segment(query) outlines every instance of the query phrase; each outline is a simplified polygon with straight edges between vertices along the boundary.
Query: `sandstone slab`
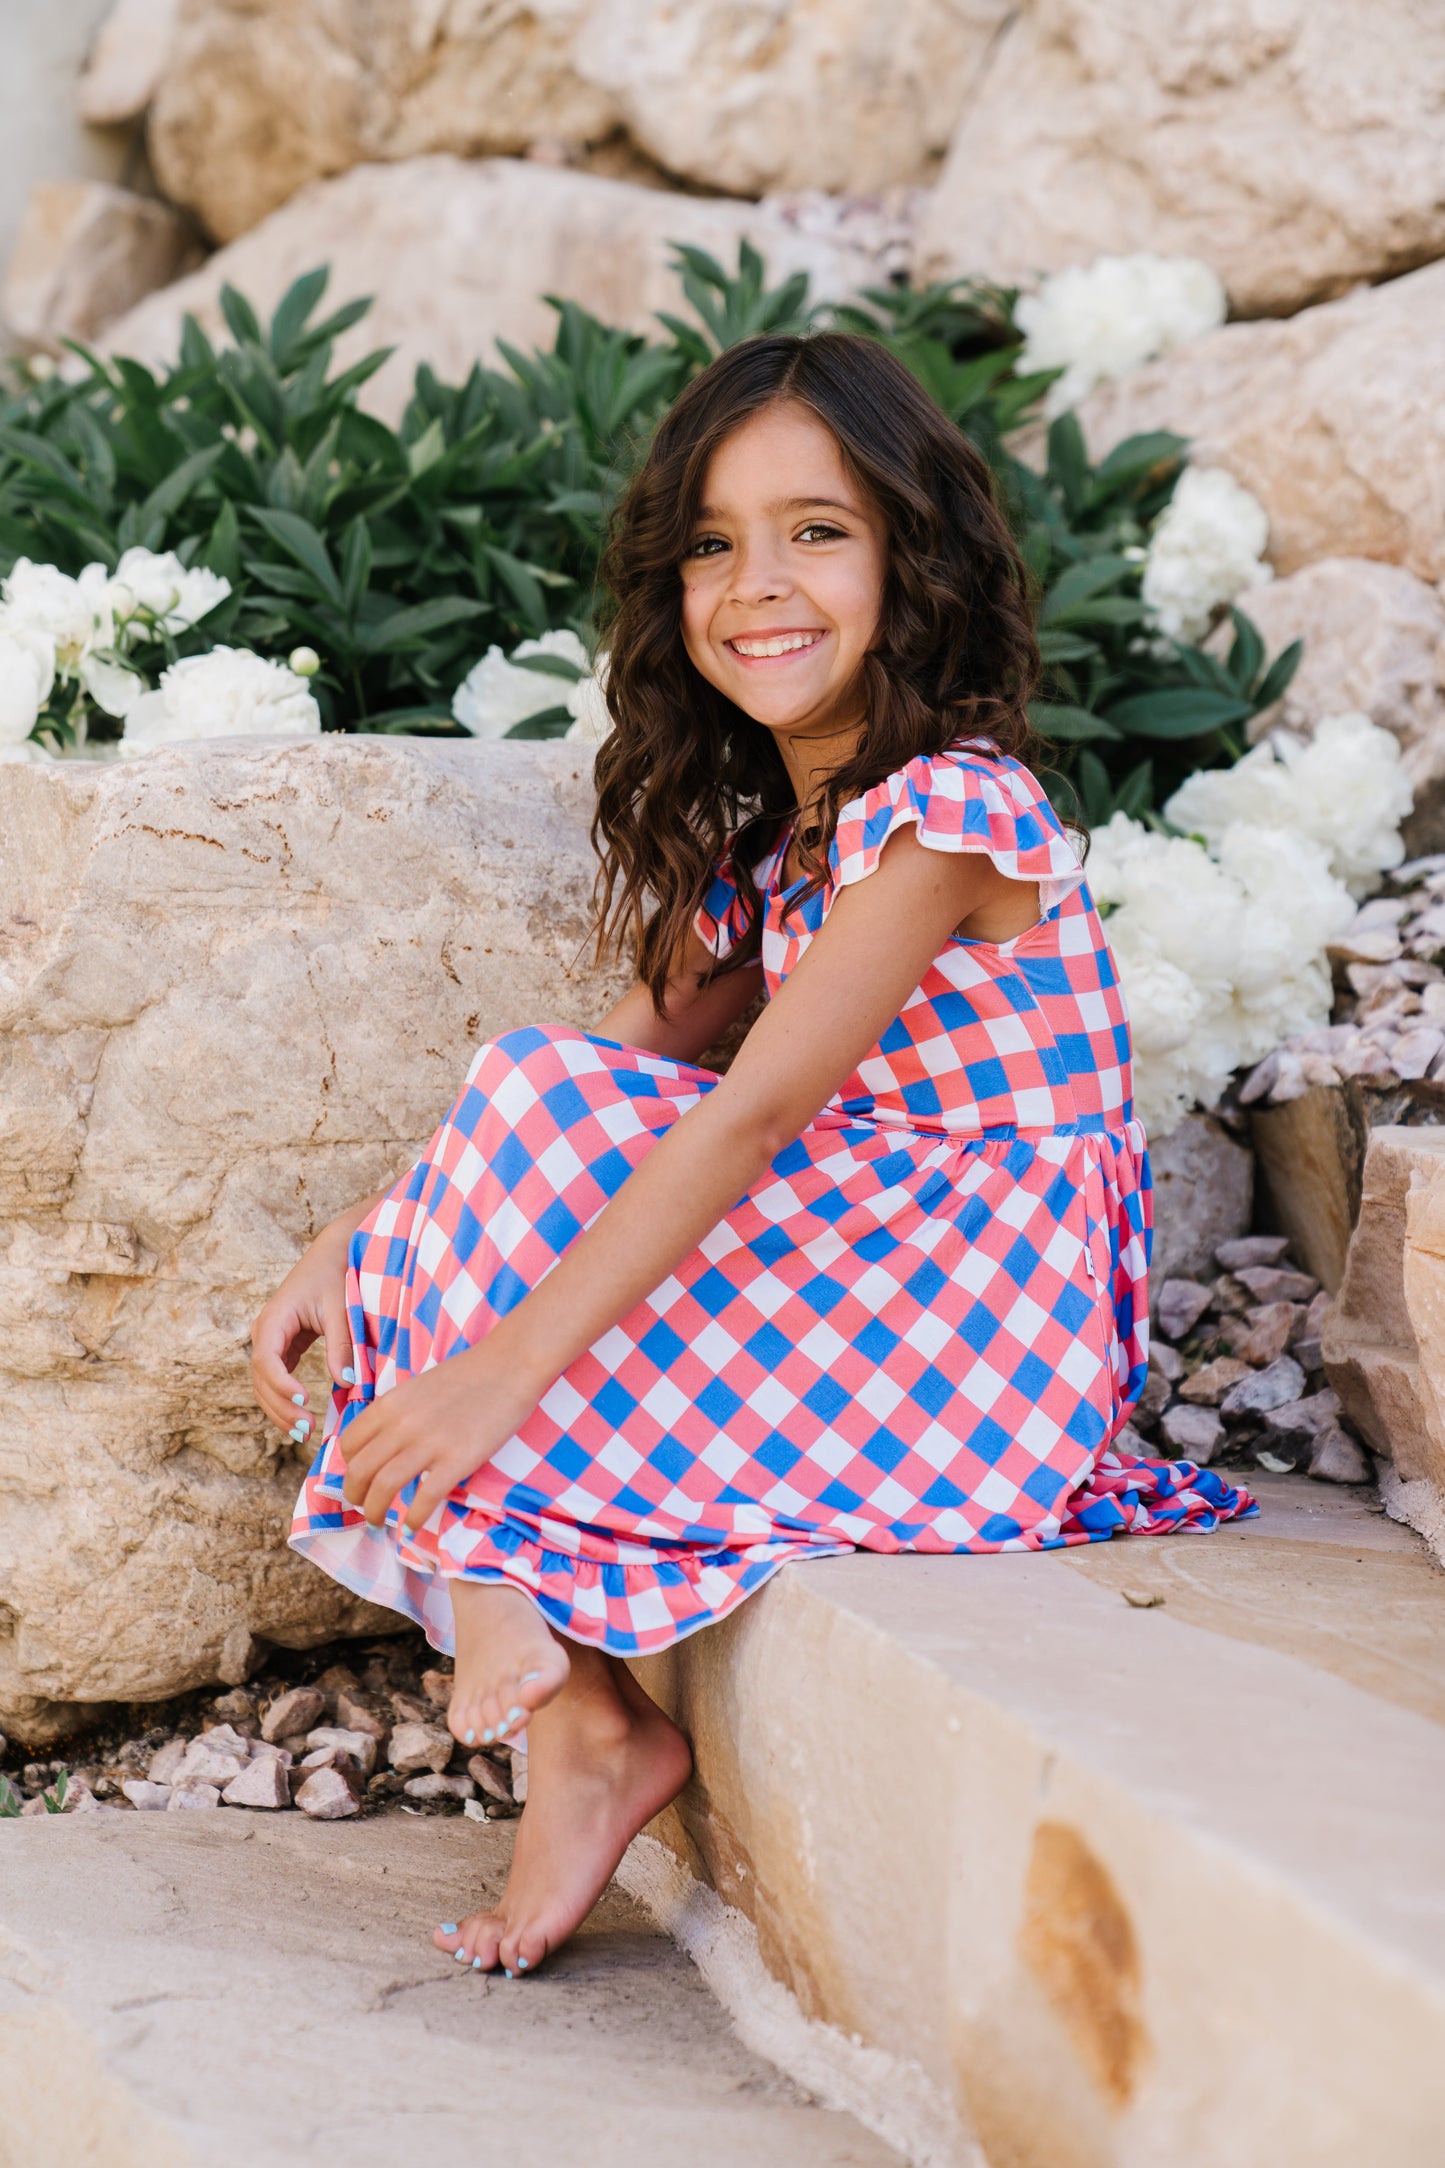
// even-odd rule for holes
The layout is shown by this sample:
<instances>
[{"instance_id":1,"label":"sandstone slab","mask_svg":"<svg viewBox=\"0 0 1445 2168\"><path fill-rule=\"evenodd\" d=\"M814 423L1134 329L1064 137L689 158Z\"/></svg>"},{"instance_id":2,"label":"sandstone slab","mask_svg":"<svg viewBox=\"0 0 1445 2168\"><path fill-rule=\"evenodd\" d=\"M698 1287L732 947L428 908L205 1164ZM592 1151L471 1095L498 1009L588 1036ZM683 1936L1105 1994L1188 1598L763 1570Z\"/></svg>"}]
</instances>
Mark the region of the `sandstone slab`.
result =
<instances>
[{"instance_id":1,"label":"sandstone slab","mask_svg":"<svg viewBox=\"0 0 1445 2168\"><path fill-rule=\"evenodd\" d=\"M1135 431L1168 428L1190 437L1196 462L1223 467L1264 502L1270 521L1269 554L1278 574L1318 561L1359 556L1401 565L1432 583L1445 574L1445 529L1440 516L1440 476L1445 458L1445 266L1442 262L1275 323L1228 323L1119 381L1095 387L1078 410L1095 458Z\"/></svg>"},{"instance_id":2,"label":"sandstone slab","mask_svg":"<svg viewBox=\"0 0 1445 2168\"><path fill-rule=\"evenodd\" d=\"M394 1816L317 1826L300 1816L224 1813L178 1821L123 1813L7 1830L0 1856L0 2141L18 2168L61 2162L122 2168L307 2168L326 2158L365 2168L426 2161L428 2168L548 2168L583 2160L602 2168L900 2168L900 2156L851 2116L811 2102L761 2054L747 2047L687 1956L615 1885L577 1935L527 1987L469 1976L431 1945L431 1929L460 1899L490 1901L505 1883L514 1824ZM346 2097L327 2097L326 2072L353 2073Z\"/></svg>"},{"instance_id":3,"label":"sandstone slab","mask_svg":"<svg viewBox=\"0 0 1445 2168\"><path fill-rule=\"evenodd\" d=\"M443 380L462 380L476 360L492 361L498 337L522 347L551 344L557 318L541 296L564 295L608 322L654 332L653 312L682 304L670 250L676 241L699 246L731 267L745 236L761 251L774 281L806 269L817 295L837 298L872 279L872 258L841 234L833 240L757 205L683 195L511 159L469 161L439 153L398 163L359 166L335 180L317 181L195 273L143 303L110 329L106 347L151 362L175 357L184 313L193 311L208 330L220 334L219 290L233 284L266 316L295 277L325 263L332 267L327 305L374 294L371 313L337 344L343 364L382 345L397 351L363 392L363 404L394 420L407 402L417 364L426 360Z\"/></svg>"},{"instance_id":4,"label":"sandstone slab","mask_svg":"<svg viewBox=\"0 0 1445 2168\"><path fill-rule=\"evenodd\" d=\"M922 244L929 276L982 272L1010 283L1098 256L1143 250L1203 257L1217 270L1242 315L1286 314L1364 281L1393 276L1445 253L1445 205L1438 178L1445 147L1445 19L1410 0L1224 0L1221 6L1128 7L1117 0L1036 0L1014 11L972 88L939 181Z\"/></svg>"},{"instance_id":5,"label":"sandstone slab","mask_svg":"<svg viewBox=\"0 0 1445 2168\"><path fill-rule=\"evenodd\" d=\"M1445 1490L1445 1354L1436 1317L1445 1317L1445 1238L1440 1185L1445 1175L1445 1128L1382 1126L1371 1131L1364 1163L1361 1206L1338 1299L1323 1325L1322 1348L1328 1378L1344 1413L1375 1453L1391 1461L1404 1482L1426 1479Z\"/></svg>"},{"instance_id":6,"label":"sandstone slab","mask_svg":"<svg viewBox=\"0 0 1445 2168\"><path fill-rule=\"evenodd\" d=\"M1360 1205L1364 1163L1370 1132L1358 1089L1347 1084L1344 1088L1315 1086L1298 1098L1278 1105L1252 1108L1251 1128L1261 1174L1278 1222L1286 1231L1292 1253L1331 1294L1339 1290Z\"/></svg>"},{"instance_id":7,"label":"sandstone slab","mask_svg":"<svg viewBox=\"0 0 1445 2168\"><path fill-rule=\"evenodd\" d=\"M59 354L64 339L89 342L148 295L191 270L201 256L192 228L171 206L96 179L41 182L32 191L6 269L0 304L12 336L28 348Z\"/></svg>"},{"instance_id":8,"label":"sandstone slab","mask_svg":"<svg viewBox=\"0 0 1445 2168\"><path fill-rule=\"evenodd\" d=\"M148 144L158 179L172 199L193 209L216 240L229 241L258 224L307 183L367 163L444 150L465 157L518 153L539 138L585 143L606 135L617 119L610 93L582 78L571 60L571 42L588 0L550 0L538 7L511 0L444 0L442 5L377 7L357 0L196 0L183 10L154 94Z\"/></svg>"},{"instance_id":9,"label":"sandstone slab","mask_svg":"<svg viewBox=\"0 0 1445 2168\"><path fill-rule=\"evenodd\" d=\"M583 951L592 876L590 763L569 746L330 738L304 743L217 742L157 751L134 763L7 767L0 788L0 1728L23 1738L55 1737L87 1702L158 1698L214 1680L235 1640L296 1646L396 1624L287 1552L284 1539L302 1467L250 1402L247 1335L255 1311L325 1219L399 1174L445 1112L481 1039L540 1017L591 1024L621 989L621 976L590 973Z\"/></svg>"},{"instance_id":10,"label":"sandstone slab","mask_svg":"<svg viewBox=\"0 0 1445 2168\"><path fill-rule=\"evenodd\" d=\"M992 45L1011 12L1006 0L899 0L884 10L869 0L830 0L827 6L794 6L783 0L682 0L593 0L576 38L576 60L591 82L607 87L634 141L665 169L709 188L746 196L792 187L859 192L926 178L984 72Z\"/></svg>"},{"instance_id":11,"label":"sandstone slab","mask_svg":"<svg viewBox=\"0 0 1445 2168\"><path fill-rule=\"evenodd\" d=\"M181 9L181 0L116 0L93 40L76 94L80 118L91 126L116 126L139 118L146 110L170 57Z\"/></svg>"},{"instance_id":12,"label":"sandstone slab","mask_svg":"<svg viewBox=\"0 0 1445 2168\"><path fill-rule=\"evenodd\" d=\"M1399 740L1416 801L1404 829L1410 855L1427 854L1445 845L1445 602L1438 588L1398 565L1354 557L1321 559L1250 593L1245 606L1273 654L1300 638L1305 644L1300 666L1281 703L1249 726L1255 741L1276 723L1307 737L1324 716L1360 710Z\"/></svg>"}]
</instances>

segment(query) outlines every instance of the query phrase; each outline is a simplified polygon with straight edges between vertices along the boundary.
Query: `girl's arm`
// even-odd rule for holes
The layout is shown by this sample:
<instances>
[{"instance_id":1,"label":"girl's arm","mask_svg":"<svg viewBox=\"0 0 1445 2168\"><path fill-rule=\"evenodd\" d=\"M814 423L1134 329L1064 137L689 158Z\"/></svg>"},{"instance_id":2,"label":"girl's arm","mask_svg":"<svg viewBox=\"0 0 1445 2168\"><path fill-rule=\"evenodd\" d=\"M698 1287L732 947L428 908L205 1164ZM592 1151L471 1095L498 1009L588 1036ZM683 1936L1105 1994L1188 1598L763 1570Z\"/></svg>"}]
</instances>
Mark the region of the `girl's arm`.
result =
<instances>
[{"instance_id":1,"label":"girl's arm","mask_svg":"<svg viewBox=\"0 0 1445 2168\"><path fill-rule=\"evenodd\" d=\"M708 985L700 983L714 961L696 934L691 934L683 968L670 977L662 1014L656 1013L649 990L641 984L634 985L595 1028L598 1036L676 1060L694 1063L717 1043L763 988L761 962L743 966Z\"/></svg>"},{"instance_id":2,"label":"girl's arm","mask_svg":"<svg viewBox=\"0 0 1445 2168\"><path fill-rule=\"evenodd\" d=\"M837 895L823 928L749 1034L725 1078L665 1134L549 1274L475 1346L374 1401L346 1432L346 1496L378 1525L400 1488L422 1477L405 1517L413 1531L515 1432L563 1370L647 1297L726 1215L829 1100L898 1014L958 924L1008 892L1021 899L1033 885L1005 881L985 855L930 851L909 828L888 842L875 874Z\"/></svg>"}]
</instances>

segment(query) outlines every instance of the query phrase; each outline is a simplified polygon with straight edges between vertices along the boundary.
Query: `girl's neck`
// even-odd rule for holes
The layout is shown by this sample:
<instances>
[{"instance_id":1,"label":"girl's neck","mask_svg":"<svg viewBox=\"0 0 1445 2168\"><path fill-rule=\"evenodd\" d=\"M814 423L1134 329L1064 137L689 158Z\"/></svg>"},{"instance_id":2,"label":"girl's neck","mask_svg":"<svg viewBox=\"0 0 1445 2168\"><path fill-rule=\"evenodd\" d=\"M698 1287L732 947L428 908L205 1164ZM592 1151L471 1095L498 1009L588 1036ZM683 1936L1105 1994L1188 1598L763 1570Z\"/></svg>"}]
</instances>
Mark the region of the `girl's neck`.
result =
<instances>
[{"instance_id":1,"label":"girl's neck","mask_svg":"<svg viewBox=\"0 0 1445 2168\"><path fill-rule=\"evenodd\" d=\"M862 718L843 724L825 726L792 736L779 729L774 737L793 789L796 810L793 827L806 826L829 778L852 758L863 730Z\"/></svg>"}]
</instances>

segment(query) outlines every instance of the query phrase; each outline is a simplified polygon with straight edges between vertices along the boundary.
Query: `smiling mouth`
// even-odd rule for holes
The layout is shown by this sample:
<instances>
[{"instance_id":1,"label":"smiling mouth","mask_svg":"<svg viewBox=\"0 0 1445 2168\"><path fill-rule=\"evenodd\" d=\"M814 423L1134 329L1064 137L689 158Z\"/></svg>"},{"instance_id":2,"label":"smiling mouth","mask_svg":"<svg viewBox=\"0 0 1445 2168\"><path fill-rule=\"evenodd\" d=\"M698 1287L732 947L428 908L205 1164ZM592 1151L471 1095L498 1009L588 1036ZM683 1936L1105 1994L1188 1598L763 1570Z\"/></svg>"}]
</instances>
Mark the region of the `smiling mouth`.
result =
<instances>
[{"instance_id":1,"label":"smiling mouth","mask_svg":"<svg viewBox=\"0 0 1445 2168\"><path fill-rule=\"evenodd\" d=\"M790 631L768 636L735 636L723 642L734 654L743 659L752 660L770 659L811 649L825 638L824 632L816 629L808 631Z\"/></svg>"}]
</instances>

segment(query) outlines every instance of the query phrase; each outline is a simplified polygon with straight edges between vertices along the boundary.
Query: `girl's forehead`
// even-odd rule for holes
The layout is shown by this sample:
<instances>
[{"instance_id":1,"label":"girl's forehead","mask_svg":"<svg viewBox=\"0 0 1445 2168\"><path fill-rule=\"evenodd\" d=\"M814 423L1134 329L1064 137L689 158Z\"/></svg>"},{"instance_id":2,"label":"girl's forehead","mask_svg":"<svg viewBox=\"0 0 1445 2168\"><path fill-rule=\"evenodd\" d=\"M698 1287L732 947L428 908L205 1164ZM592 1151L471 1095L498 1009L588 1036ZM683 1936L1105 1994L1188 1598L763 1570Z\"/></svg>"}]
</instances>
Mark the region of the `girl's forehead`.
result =
<instances>
[{"instance_id":1,"label":"girl's forehead","mask_svg":"<svg viewBox=\"0 0 1445 2168\"><path fill-rule=\"evenodd\" d=\"M704 475L702 513L721 510L726 502L741 498L768 511L788 512L827 502L840 509L859 509L859 494L849 478L838 442L826 424L804 407L792 402L767 407L737 426L713 452Z\"/></svg>"}]
</instances>

